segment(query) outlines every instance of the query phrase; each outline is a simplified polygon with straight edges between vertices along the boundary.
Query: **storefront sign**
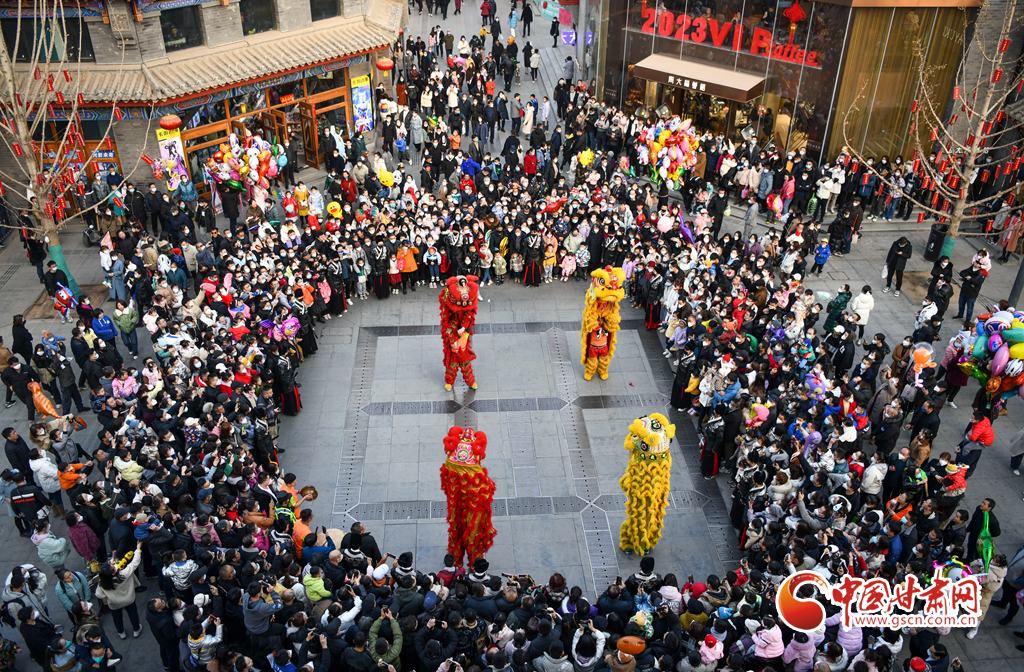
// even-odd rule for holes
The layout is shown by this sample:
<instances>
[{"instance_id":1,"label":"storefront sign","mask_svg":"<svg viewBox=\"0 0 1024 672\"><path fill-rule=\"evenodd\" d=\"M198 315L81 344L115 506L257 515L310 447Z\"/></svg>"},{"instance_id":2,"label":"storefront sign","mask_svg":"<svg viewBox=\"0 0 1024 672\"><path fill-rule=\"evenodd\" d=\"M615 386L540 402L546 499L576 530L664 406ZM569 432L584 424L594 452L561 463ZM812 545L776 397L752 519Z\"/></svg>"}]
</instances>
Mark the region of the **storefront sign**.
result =
<instances>
[{"instance_id":1,"label":"storefront sign","mask_svg":"<svg viewBox=\"0 0 1024 672\"><path fill-rule=\"evenodd\" d=\"M354 123L357 130L361 132L367 132L373 129L374 123L374 115L373 102L369 76L362 76L350 79L350 90Z\"/></svg>"},{"instance_id":2,"label":"storefront sign","mask_svg":"<svg viewBox=\"0 0 1024 672\"><path fill-rule=\"evenodd\" d=\"M697 43L710 43L708 46L739 52L743 51L744 27L742 23L725 22L721 23L716 19L709 19L703 16L693 19L687 14L676 14L668 10L658 11L654 8L646 8L641 11L645 21L641 29L645 33L666 38ZM801 45L773 43L771 31L760 28L753 28L749 54L806 65L815 68L821 68L817 51L807 51Z\"/></svg>"},{"instance_id":3,"label":"storefront sign","mask_svg":"<svg viewBox=\"0 0 1024 672\"><path fill-rule=\"evenodd\" d=\"M188 173L184 157L185 155L179 129L161 129L156 131L161 160L161 168L166 171L168 189L173 190L177 189L183 176L187 177Z\"/></svg>"}]
</instances>

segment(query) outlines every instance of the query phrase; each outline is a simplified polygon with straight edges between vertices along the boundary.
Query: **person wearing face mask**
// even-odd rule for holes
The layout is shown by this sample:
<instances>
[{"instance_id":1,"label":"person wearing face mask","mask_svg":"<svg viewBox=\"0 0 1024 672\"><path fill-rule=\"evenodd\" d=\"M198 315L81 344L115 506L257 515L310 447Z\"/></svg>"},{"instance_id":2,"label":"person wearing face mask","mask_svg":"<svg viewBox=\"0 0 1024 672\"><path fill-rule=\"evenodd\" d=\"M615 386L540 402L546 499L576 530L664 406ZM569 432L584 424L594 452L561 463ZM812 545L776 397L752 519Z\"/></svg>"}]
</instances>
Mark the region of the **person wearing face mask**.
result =
<instances>
[{"instance_id":1,"label":"person wearing face mask","mask_svg":"<svg viewBox=\"0 0 1024 672\"><path fill-rule=\"evenodd\" d=\"M896 285L894 296L900 296L904 270L906 266L907 261L912 257L913 249L912 245L904 235L892 244L886 258L887 273L886 286L883 290L883 293L888 293L892 287L893 278L895 277Z\"/></svg>"},{"instance_id":2,"label":"person wearing face mask","mask_svg":"<svg viewBox=\"0 0 1024 672\"><path fill-rule=\"evenodd\" d=\"M3 384L10 388L13 392L26 407L28 412L28 420L31 422L35 420L35 407L28 384L32 382L40 382L40 378L37 372L27 363L22 363L17 356L8 359L8 367L0 375ZM7 402L6 408L13 406L13 402Z\"/></svg>"}]
</instances>

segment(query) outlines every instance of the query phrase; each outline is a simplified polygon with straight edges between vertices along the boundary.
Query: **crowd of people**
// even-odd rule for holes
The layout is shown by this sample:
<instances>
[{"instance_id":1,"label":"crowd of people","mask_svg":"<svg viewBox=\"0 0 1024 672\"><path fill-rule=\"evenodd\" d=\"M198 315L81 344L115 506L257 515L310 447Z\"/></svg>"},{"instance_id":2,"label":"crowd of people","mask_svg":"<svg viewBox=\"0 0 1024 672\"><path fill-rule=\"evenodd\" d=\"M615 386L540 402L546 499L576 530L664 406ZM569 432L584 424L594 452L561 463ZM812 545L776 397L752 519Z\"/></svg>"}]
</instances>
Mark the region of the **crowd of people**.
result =
<instances>
[{"instance_id":1,"label":"crowd of people","mask_svg":"<svg viewBox=\"0 0 1024 672\"><path fill-rule=\"evenodd\" d=\"M972 398L973 418L959 447L935 445L942 412L969 381L955 363L971 345L973 303L993 262L983 253L958 274L962 285L957 328L949 341L939 336L955 270L945 256L935 264L927 297L908 336L895 343L868 330L874 290L843 285L826 298L803 285L835 255L847 254L865 218L909 217L908 202L876 188L874 174L845 155L820 165L802 149L781 153L704 134L697 165L678 190L637 179L635 141L646 120L599 102L570 59L552 96L509 94L520 48L491 21L491 52L483 36L410 39L396 49L399 84L396 99L379 89L380 143L372 153L361 135L324 129L327 180L321 189L298 178L294 160L281 174L282 190L241 195L224 185L219 192L228 226L222 232L209 203L189 184L173 193L111 173L86 183L112 244L99 254L112 314L84 300L65 316L75 324L69 340L45 331L38 342L16 315L11 351L0 342L0 368L9 407L21 401L32 423L26 437L9 426L2 433L10 468L0 473L0 485L19 532L36 546L39 560L16 566L4 582L0 620L18 630L33 661L55 672L113 669L122 661L114 639L151 631L165 670L367 672L599 672L740 670L814 672L963 671L939 639L949 632L842 629L834 609L820 633L795 633L779 623L773 591L786 575L805 568L835 580L848 573L899 583L912 573L924 582L937 562L969 567L983 576L983 602L1017 611L1018 579L992 545L1000 530L991 498L971 512L960 505L1001 410L981 388ZM701 579L656 571L653 557L642 558L638 572L589 596L555 572L547 581L492 575L483 557L462 568L395 548L385 555L359 522L337 540L315 518L277 446L279 416L302 412L297 371L317 351L316 324L343 317L351 301L417 291L456 274L475 274L486 284L579 281L606 264L626 270L628 299L661 334L676 372L671 404L696 417L702 436L701 474L730 481L733 520L744 559L725 573ZM886 287L898 290L913 246L902 237L888 254ZM37 423L33 381L49 392L64 416ZM900 173L906 193L928 191L901 160L881 157L882 170ZM918 343L936 343L936 366L923 366L912 355ZM746 207L742 232L722 229L732 204ZM11 670L18 647L8 636L0 645L0 670ZM782 214L759 220L773 194L785 200ZM40 255L31 258L48 290L63 283L45 277ZM139 352L139 331L151 339L152 357ZM643 639L642 651L619 645L627 635ZM522 55L535 71L536 48L527 42ZM26 211L24 244L37 247Z\"/></svg>"}]
</instances>

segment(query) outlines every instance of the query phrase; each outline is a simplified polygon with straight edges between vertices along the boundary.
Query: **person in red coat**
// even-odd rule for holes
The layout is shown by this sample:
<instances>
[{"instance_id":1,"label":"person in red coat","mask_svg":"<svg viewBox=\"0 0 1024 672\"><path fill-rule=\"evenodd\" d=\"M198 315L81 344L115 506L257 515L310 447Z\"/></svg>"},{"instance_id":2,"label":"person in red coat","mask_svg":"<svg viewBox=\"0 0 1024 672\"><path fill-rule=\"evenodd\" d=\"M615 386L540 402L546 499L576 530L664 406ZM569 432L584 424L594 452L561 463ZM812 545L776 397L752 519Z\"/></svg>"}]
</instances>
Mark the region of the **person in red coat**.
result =
<instances>
[{"instance_id":1,"label":"person in red coat","mask_svg":"<svg viewBox=\"0 0 1024 672\"><path fill-rule=\"evenodd\" d=\"M984 449L992 444L994 440L994 433L989 419L982 411L978 410L973 413L971 424L966 429L964 438L957 447L957 455L960 463L968 466L966 477L969 478L973 473Z\"/></svg>"},{"instance_id":2,"label":"person in red coat","mask_svg":"<svg viewBox=\"0 0 1024 672\"><path fill-rule=\"evenodd\" d=\"M531 148L524 157L523 162L525 174L532 176L535 175L537 171L537 160L535 150Z\"/></svg>"}]
</instances>

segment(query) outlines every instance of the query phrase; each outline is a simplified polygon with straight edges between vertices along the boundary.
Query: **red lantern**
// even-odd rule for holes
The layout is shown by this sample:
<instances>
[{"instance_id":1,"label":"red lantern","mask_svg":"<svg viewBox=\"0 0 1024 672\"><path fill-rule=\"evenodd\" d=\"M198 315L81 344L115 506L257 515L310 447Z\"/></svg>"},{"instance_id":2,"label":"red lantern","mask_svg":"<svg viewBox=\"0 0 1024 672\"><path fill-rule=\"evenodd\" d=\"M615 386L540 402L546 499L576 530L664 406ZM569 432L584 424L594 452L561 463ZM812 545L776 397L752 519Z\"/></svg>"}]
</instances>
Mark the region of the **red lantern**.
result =
<instances>
[{"instance_id":1,"label":"red lantern","mask_svg":"<svg viewBox=\"0 0 1024 672\"><path fill-rule=\"evenodd\" d=\"M376 60L376 66L378 70L385 71L389 71L394 68L394 61L390 58L384 57Z\"/></svg>"},{"instance_id":2,"label":"red lantern","mask_svg":"<svg viewBox=\"0 0 1024 672\"><path fill-rule=\"evenodd\" d=\"M174 114L168 114L160 118L159 123L160 127L166 130L172 130L180 128L182 121L178 115Z\"/></svg>"},{"instance_id":3,"label":"red lantern","mask_svg":"<svg viewBox=\"0 0 1024 672\"><path fill-rule=\"evenodd\" d=\"M917 219L917 223L919 224L923 223L925 215L923 212L918 214Z\"/></svg>"}]
</instances>

